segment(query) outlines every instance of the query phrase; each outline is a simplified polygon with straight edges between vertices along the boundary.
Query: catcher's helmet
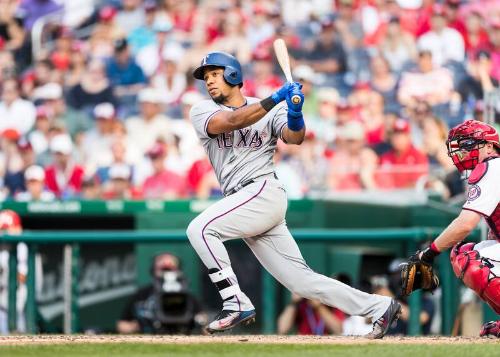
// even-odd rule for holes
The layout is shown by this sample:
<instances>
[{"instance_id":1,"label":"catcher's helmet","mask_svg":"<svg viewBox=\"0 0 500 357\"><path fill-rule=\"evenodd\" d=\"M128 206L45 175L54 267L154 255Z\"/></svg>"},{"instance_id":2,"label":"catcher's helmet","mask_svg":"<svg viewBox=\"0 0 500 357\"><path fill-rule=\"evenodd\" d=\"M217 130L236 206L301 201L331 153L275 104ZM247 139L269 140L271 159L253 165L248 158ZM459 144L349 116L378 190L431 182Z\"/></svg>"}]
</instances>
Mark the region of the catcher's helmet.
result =
<instances>
[{"instance_id":1,"label":"catcher's helmet","mask_svg":"<svg viewBox=\"0 0 500 357\"><path fill-rule=\"evenodd\" d=\"M220 67L224 68L224 74L223 74L225 81L231 85L238 85L242 84L243 79L241 66L237 59L233 56L227 53L223 52L211 52L204 57L201 62L200 66L193 71L193 75L195 79L203 80L204 74L204 68L211 66Z\"/></svg>"},{"instance_id":2,"label":"catcher's helmet","mask_svg":"<svg viewBox=\"0 0 500 357\"><path fill-rule=\"evenodd\" d=\"M463 123L456 126L449 131L448 138L446 142L448 150L448 156L452 158L454 164L460 172L467 170L473 170L479 162L479 149L489 142L493 143L498 149L500 151L499 135L494 127L485 123L475 120L468 120Z\"/></svg>"}]
</instances>

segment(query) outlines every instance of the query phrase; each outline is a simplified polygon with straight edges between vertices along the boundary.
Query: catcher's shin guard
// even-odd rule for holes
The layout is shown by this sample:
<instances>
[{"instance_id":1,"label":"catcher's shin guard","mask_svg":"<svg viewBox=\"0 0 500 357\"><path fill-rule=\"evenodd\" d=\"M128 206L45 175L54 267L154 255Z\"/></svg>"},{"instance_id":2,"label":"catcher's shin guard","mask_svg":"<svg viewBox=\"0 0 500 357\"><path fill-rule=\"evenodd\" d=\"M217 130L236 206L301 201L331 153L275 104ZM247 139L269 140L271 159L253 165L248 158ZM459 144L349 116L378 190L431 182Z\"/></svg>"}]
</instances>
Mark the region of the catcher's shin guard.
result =
<instances>
[{"instance_id":1,"label":"catcher's shin guard","mask_svg":"<svg viewBox=\"0 0 500 357\"><path fill-rule=\"evenodd\" d=\"M464 244L458 244L453 247L450 257L451 263L456 276L468 287L475 291L497 314L500 314L500 276L493 271L494 265L486 258L482 258L478 251L474 250L475 243L468 243Z\"/></svg>"}]
</instances>

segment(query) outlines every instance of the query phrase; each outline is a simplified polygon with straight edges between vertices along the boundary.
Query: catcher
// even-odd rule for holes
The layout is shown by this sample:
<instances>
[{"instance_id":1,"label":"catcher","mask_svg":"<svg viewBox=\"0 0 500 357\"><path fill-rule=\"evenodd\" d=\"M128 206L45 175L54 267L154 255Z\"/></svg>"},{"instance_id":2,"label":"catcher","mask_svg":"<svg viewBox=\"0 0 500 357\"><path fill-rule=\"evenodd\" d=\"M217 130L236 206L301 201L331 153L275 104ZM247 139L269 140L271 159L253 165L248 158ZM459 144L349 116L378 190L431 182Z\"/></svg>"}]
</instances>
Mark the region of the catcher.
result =
<instances>
[{"instance_id":1,"label":"catcher","mask_svg":"<svg viewBox=\"0 0 500 357\"><path fill-rule=\"evenodd\" d=\"M476 120L469 120L450 130L447 141L448 154L459 171L468 173L468 196L460 214L434 241L431 245L422 251L417 251L402 267L402 289L405 296L418 289L432 291L439 285L439 281L432 268L434 258L447 249L452 248L450 259L456 276L468 287L476 292L496 313L500 315L500 145L498 132L491 126ZM462 241L473 231L480 221L481 217L485 219L489 227L488 240L475 244ZM500 320L484 324L479 335L500 337Z\"/></svg>"}]
</instances>

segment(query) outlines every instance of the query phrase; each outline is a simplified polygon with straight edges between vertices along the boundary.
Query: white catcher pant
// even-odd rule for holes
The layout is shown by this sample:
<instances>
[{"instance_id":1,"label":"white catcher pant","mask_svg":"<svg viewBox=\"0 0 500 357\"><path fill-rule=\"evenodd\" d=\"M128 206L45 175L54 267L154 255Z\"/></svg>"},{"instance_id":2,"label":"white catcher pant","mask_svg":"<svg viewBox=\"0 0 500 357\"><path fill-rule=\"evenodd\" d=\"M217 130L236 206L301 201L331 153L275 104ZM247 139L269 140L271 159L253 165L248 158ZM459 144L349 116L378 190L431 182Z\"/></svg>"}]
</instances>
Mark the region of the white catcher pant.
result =
<instances>
[{"instance_id":1,"label":"white catcher pant","mask_svg":"<svg viewBox=\"0 0 500 357\"><path fill-rule=\"evenodd\" d=\"M285 217L287 206L286 192L281 183L271 175L267 175L237 192L220 200L208 208L192 221L187 230L188 239L207 268L224 269L232 264L222 241L239 238L243 239L253 252L264 268L289 290L307 299L316 299L327 305L338 308L348 314L369 317L374 321L381 317L390 305L391 298L363 292L340 282L315 272L306 264L298 247L286 225ZM244 293L237 295L237 301L225 301L224 308L232 310L248 310L254 308ZM237 283L235 276L232 283Z\"/></svg>"}]
</instances>

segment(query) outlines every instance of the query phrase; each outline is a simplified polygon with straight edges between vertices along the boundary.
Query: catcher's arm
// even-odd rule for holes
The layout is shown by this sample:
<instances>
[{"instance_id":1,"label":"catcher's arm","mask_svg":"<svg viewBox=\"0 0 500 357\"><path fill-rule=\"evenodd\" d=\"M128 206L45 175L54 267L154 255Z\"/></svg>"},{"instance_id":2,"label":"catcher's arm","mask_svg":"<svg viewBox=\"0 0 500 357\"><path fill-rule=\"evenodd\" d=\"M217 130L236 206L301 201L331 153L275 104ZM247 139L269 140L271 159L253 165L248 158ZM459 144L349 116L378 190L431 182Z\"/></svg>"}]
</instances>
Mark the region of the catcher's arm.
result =
<instances>
[{"instance_id":1,"label":"catcher's arm","mask_svg":"<svg viewBox=\"0 0 500 357\"><path fill-rule=\"evenodd\" d=\"M479 213L469 210L463 209L460 214L434 241L434 243L438 251L441 252L450 248L456 244L464 240L476 227L480 221L481 217Z\"/></svg>"}]
</instances>

